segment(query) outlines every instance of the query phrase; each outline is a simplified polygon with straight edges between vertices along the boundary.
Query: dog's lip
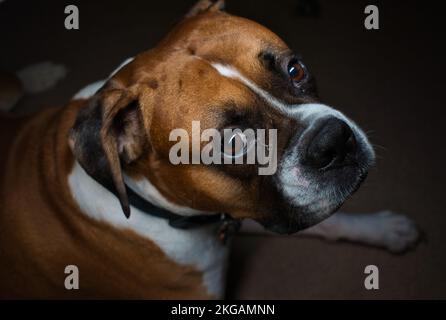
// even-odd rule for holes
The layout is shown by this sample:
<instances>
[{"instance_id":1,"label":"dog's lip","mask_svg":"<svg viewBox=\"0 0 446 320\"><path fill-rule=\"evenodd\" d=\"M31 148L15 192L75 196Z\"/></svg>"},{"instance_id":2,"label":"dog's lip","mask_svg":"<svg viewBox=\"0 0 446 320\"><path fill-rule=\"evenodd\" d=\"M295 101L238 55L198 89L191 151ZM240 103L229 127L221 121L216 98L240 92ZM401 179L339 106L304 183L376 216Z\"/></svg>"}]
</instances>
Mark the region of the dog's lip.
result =
<instances>
[{"instance_id":1,"label":"dog's lip","mask_svg":"<svg viewBox=\"0 0 446 320\"><path fill-rule=\"evenodd\" d=\"M288 182L282 182L282 185L285 186L291 187L294 188L299 188L299 189L303 187L302 185L298 184L296 184Z\"/></svg>"},{"instance_id":2,"label":"dog's lip","mask_svg":"<svg viewBox=\"0 0 446 320\"><path fill-rule=\"evenodd\" d=\"M358 184L358 188L360 186L363 181L364 181L368 174L368 169L366 168L357 161L349 163L341 165L328 169L318 169L318 173L321 174L338 170L345 168L358 169L357 179L358 180L351 184ZM281 184L282 186L286 186L294 188L306 188L300 183L295 183L287 181L282 181ZM303 177L302 175L302 178L304 178L310 182L313 180L317 181L317 176L316 178L308 177L309 176ZM356 187L352 193L358 189Z\"/></svg>"},{"instance_id":3,"label":"dog's lip","mask_svg":"<svg viewBox=\"0 0 446 320\"><path fill-rule=\"evenodd\" d=\"M335 186L336 190L335 194L343 194L344 196L331 197L327 200L327 198L321 198L317 197L312 201L303 207L308 207L315 204L321 203L322 201L328 201L326 207L325 205L327 214L331 214L340 208L359 188L368 175L368 170L360 167L358 167L359 171L355 180L347 184L339 184ZM299 190L305 189L302 185L290 183L291 182L283 182L282 186L288 186L292 188L301 189ZM341 193L337 191L349 189L349 193ZM311 178L310 181L311 184Z\"/></svg>"},{"instance_id":4,"label":"dog's lip","mask_svg":"<svg viewBox=\"0 0 446 320\"><path fill-rule=\"evenodd\" d=\"M360 173L357 180L354 184L354 186L349 196L353 195L359 188L367 177L368 175L368 170L361 169Z\"/></svg>"}]
</instances>

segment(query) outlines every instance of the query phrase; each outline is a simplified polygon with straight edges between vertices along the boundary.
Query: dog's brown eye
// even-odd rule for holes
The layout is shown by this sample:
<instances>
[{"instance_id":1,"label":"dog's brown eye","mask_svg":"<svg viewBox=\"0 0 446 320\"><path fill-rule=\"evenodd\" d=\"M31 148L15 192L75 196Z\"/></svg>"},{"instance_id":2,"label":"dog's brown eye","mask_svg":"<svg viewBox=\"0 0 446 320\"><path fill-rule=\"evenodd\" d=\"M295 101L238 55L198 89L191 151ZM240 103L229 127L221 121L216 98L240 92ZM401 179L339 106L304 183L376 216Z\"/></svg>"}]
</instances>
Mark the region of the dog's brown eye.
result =
<instances>
[{"instance_id":1,"label":"dog's brown eye","mask_svg":"<svg viewBox=\"0 0 446 320\"><path fill-rule=\"evenodd\" d=\"M305 70L302 64L299 62L295 60L294 60L292 61L291 61L288 67L288 73L290 77L293 82L297 83L301 81L305 78Z\"/></svg>"},{"instance_id":2,"label":"dog's brown eye","mask_svg":"<svg viewBox=\"0 0 446 320\"><path fill-rule=\"evenodd\" d=\"M255 135L248 131L246 133L241 131L240 129L230 129L225 132L223 140L222 151L222 156L229 158L238 158L244 156L251 148L255 143Z\"/></svg>"},{"instance_id":3,"label":"dog's brown eye","mask_svg":"<svg viewBox=\"0 0 446 320\"><path fill-rule=\"evenodd\" d=\"M248 142L246 137L243 133L237 132L232 135L229 136L229 139L225 139L223 146L223 154L228 157L235 158L239 157L245 154L248 148Z\"/></svg>"}]
</instances>

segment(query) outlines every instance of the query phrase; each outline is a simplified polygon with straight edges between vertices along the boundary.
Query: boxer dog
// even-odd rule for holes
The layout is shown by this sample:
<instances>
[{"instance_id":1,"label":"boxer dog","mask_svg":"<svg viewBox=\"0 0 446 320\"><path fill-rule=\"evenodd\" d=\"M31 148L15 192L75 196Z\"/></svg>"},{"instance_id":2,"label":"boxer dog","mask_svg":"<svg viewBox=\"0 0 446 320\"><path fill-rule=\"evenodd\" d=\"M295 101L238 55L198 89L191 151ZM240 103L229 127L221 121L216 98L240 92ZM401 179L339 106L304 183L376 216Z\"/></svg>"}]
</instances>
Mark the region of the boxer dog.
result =
<instances>
[{"instance_id":1,"label":"boxer dog","mask_svg":"<svg viewBox=\"0 0 446 320\"><path fill-rule=\"evenodd\" d=\"M63 108L46 109L33 116L22 118L3 116L1 122L2 169L0 231L0 290L2 298L155 298L159 299L196 298L223 298L227 246L223 242L240 220L249 219L276 233L292 234L304 229L303 233L319 235L329 239L343 238L400 251L413 245L417 237L416 228L410 219L390 212L368 215L331 214L358 188L374 161L374 152L366 136L356 124L340 112L318 101L313 77L300 57L276 35L257 23L222 12L223 2L200 1L174 29L154 48L126 61L109 79L89 86L80 92ZM169 150L175 142L169 140L169 133L178 127L191 131L191 121L200 121L201 128L260 128L277 130L277 171L271 175L258 175L257 164L210 164L173 165L169 159ZM74 265L79 271L79 288L70 290L66 288L64 269Z\"/></svg>"}]
</instances>

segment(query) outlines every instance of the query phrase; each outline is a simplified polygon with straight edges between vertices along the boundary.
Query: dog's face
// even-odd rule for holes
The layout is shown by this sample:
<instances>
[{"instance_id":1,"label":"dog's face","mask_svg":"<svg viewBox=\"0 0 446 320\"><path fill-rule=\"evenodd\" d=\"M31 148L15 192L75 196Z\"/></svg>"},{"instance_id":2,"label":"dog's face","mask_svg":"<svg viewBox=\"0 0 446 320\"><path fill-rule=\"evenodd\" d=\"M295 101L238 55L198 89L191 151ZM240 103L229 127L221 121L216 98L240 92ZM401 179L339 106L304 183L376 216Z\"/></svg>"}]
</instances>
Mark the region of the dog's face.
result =
<instances>
[{"instance_id":1,"label":"dog's face","mask_svg":"<svg viewBox=\"0 0 446 320\"><path fill-rule=\"evenodd\" d=\"M225 212L236 218L253 218L275 232L292 233L317 223L333 213L361 183L374 159L374 153L363 132L342 114L318 102L314 79L302 60L275 34L254 22L227 14L220 11L221 0L214 5L207 1L200 1L187 17L154 49L141 54L123 68L89 101L89 105L80 111L71 133L71 144L77 159L87 172L101 183L114 186L127 213L128 207L121 169L135 179L148 179L168 199L176 204L210 212ZM259 164L172 164L168 154L175 143L168 138L173 129L184 128L192 138L192 121L199 121L201 130L212 128L222 131L227 128L277 129L277 171L271 175L259 175Z\"/></svg>"}]
</instances>

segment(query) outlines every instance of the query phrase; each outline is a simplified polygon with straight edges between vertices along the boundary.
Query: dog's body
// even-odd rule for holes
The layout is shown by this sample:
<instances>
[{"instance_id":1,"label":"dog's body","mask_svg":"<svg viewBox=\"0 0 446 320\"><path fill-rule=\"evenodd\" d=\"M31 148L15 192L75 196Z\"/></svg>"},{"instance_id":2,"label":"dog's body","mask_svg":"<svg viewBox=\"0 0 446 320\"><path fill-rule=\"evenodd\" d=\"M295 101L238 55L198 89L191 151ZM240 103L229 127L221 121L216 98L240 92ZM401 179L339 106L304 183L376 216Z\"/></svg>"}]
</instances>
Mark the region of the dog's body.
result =
<instances>
[{"instance_id":1,"label":"dog's body","mask_svg":"<svg viewBox=\"0 0 446 320\"><path fill-rule=\"evenodd\" d=\"M116 213L121 218L122 214L118 201L109 195L77 166L66 141L68 131L72 126L81 103L76 102L63 109L49 109L32 118L24 120L2 119L1 126L2 147L6 147L8 158L2 158L2 177L0 231L0 278L2 298L28 298L32 297L49 298L91 298L95 297L128 298L207 298L220 293L221 288L211 288L208 292L197 260L214 265L202 267L220 269L223 265L218 256L225 253L217 250L215 258L205 256L213 254L212 244L205 237L209 232L209 239L217 241L214 234L207 230L181 231L167 227L166 221L132 211L132 220L122 219L128 226L123 229L113 228L109 223L87 217L79 208L70 189L69 180L74 184L83 183L79 186L95 207L109 206L111 216ZM159 232L175 245L181 243L187 246L168 253L149 238L143 237L134 230L135 223L150 228L154 235ZM75 264L80 269L80 290L66 290L64 284L65 266ZM185 264L180 264L172 258L178 254L174 251L183 251L183 256L177 258Z\"/></svg>"},{"instance_id":2,"label":"dog's body","mask_svg":"<svg viewBox=\"0 0 446 320\"><path fill-rule=\"evenodd\" d=\"M253 103L273 109L267 121L261 120L262 125L295 126L301 133L303 126L314 127L320 117L337 119L334 127L349 131L358 146L356 157L361 169L345 167L343 175L352 179L345 188L351 193L359 184L363 173L373 160L373 152L361 130L342 114L317 102L313 97L310 80L299 87L299 97L293 97L288 93L280 93L277 85L268 87L262 74L245 68L255 64L244 48L226 47L224 38L235 36L220 29L231 30L235 27L253 37L239 40L249 48L254 48L268 39L268 47L287 48L274 34L254 23L218 12L219 5L201 1L191 12L185 22L173 32L155 49L126 61L109 80L92 85L81 91L64 109L48 109L30 118L1 117L0 129L1 146L7 157L1 157L0 272L0 294L2 298L43 297L80 298L100 297L145 298L221 298L224 293L224 279L227 249L216 237L218 225L212 224L188 230L172 228L165 219L153 216L132 206L130 217L126 219L122 213L130 214L130 208L125 193L126 186L157 206L183 216L204 215L222 210L237 219L252 218L274 231L290 233L311 226L329 216L348 195L344 193L331 203L332 193L327 192L322 200L313 198L325 192L325 185L312 191L307 181L313 174L304 165L292 171L298 178L298 185L293 185L288 169L295 150L289 148L292 130L281 138L281 165L273 180L247 180L246 172L210 170L200 165L192 169L167 164L165 155L169 146L165 130L189 125L197 117L209 127L216 126L221 116L208 113L212 104L229 97L231 104L245 106ZM342 214L304 232L334 239L345 238L399 250L409 246L416 240L416 230L407 218L385 214L376 217L364 216L352 219ZM80 269L80 290L67 290L64 285L65 267L72 264ZM119 127L105 128L109 119L122 117ZM240 109L230 117L240 118L247 110ZM180 65L189 64L187 69L177 68L172 61ZM200 91L191 85L201 84L206 84Z\"/></svg>"}]
</instances>

